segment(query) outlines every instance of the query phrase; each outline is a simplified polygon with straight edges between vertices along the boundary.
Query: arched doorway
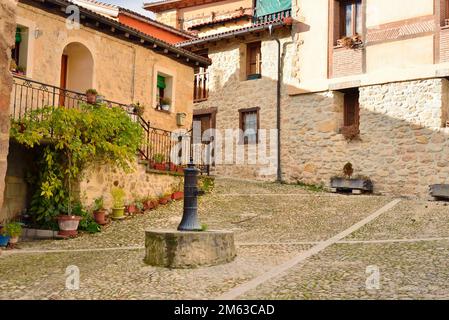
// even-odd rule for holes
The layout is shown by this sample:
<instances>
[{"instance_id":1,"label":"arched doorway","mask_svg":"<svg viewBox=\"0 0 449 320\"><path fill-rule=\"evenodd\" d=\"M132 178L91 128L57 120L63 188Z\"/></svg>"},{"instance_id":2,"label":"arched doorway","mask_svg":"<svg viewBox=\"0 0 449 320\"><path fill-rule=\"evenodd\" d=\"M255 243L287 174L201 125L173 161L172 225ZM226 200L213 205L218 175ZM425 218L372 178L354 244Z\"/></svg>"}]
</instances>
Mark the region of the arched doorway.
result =
<instances>
[{"instance_id":1,"label":"arched doorway","mask_svg":"<svg viewBox=\"0 0 449 320\"><path fill-rule=\"evenodd\" d=\"M92 54L86 46L78 42L74 42L67 45L64 49L61 59L60 88L82 93L93 86L93 73L94 63ZM68 101L67 100L70 95L61 95L60 101L60 105L67 105Z\"/></svg>"}]
</instances>

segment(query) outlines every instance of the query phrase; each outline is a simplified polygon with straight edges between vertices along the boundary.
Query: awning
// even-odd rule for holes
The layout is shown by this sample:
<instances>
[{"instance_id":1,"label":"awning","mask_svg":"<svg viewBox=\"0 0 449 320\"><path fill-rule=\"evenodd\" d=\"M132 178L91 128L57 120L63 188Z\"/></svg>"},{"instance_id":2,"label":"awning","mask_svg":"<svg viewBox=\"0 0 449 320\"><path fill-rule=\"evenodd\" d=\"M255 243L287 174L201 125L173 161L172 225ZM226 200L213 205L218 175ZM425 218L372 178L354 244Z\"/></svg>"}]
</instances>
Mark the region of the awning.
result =
<instances>
[{"instance_id":1,"label":"awning","mask_svg":"<svg viewBox=\"0 0 449 320\"><path fill-rule=\"evenodd\" d=\"M257 0L256 3L256 16L258 17L283 11L291 9L291 0Z\"/></svg>"},{"instance_id":2,"label":"awning","mask_svg":"<svg viewBox=\"0 0 449 320\"><path fill-rule=\"evenodd\" d=\"M158 75L157 80L157 87L163 89L165 89L166 88L165 77Z\"/></svg>"},{"instance_id":3,"label":"awning","mask_svg":"<svg viewBox=\"0 0 449 320\"><path fill-rule=\"evenodd\" d=\"M22 41L21 30L20 28L16 28L16 32L15 41L16 43L20 43Z\"/></svg>"}]
</instances>

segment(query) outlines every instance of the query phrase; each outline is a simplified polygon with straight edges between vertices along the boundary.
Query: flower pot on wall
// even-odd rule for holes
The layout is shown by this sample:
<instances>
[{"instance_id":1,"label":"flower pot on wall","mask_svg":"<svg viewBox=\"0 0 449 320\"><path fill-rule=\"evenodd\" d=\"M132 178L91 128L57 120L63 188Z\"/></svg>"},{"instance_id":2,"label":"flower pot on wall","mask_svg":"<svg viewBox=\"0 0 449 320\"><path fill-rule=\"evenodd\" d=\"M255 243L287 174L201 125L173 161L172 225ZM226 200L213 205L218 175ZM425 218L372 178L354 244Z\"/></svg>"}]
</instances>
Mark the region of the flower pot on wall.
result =
<instances>
[{"instance_id":1,"label":"flower pot on wall","mask_svg":"<svg viewBox=\"0 0 449 320\"><path fill-rule=\"evenodd\" d=\"M169 111L170 109L170 105L161 105L161 109L164 111Z\"/></svg>"},{"instance_id":2,"label":"flower pot on wall","mask_svg":"<svg viewBox=\"0 0 449 320\"><path fill-rule=\"evenodd\" d=\"M184 198L184 192L180 191L176 191L178 192L174 192L172 195L172 199L175 200L180 200Z\"/></svg>"},{"instance_id":3,"label":"flower pot on wall","mask_svg":"<svg viewBox=\"0 0 449 320\"><path fill-rule=\"evenodd\" d=\"M59 229L60 229L58 235L65 237L72 237L77 235L78 234L77 230L79 225L79 223L82 219L82 218L78 216L68 215L61 215L57 217Z\"/></svg>"},{"instance_id":4,"label":"flower pot on wall","mask_svg":"<svg viewBox=\"0 0 449 320\"><path fill-rule=\"evenodd\" d=\"M154 167L155 170L164 171L166 170L166 164L164 163L156 163L155 162Z\"/></svg>"}]
</instances>

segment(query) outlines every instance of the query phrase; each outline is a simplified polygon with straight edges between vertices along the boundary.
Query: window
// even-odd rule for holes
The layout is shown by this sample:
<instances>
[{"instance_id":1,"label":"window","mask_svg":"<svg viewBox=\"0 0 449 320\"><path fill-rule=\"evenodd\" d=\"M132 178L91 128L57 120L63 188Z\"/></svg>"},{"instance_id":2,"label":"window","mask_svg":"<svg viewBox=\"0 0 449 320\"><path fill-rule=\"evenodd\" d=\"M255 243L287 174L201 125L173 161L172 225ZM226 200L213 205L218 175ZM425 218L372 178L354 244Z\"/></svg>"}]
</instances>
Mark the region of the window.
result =
<instances>
[{"instance_id":1,"label":"window","mask_svg":"<svg viewBox=\"0 0 449 320\"><path fill-rule=\"evenodd\" d=\"M28 28L21 26L17 26L16 31L15 42L14 46L11 51L11 55L12 61L10 68L12 72L22 75L26 74L27 61L28 47Z\"/></svg>"},{"instance_id":2,"label":"window","mask_svg":"<svg viewBox=\"0 0 449 320\"><path fill-rule=\"evenodd\" d=\"M255 108L245 109L240 109L239 112L240 129L243 131L243 135L241 138L241 143L248 144L254 144L258 143L259 118L259 107Z\"/></svg>"},{"instance_id":3,"label":"window","mask_svg":"<svg viewBox=\"0 0 449 320\"><path fill-rule=\"evenodd\" d=\"M262 61L261 54L261 42L255 42L253 43L247 44L247 80L258 79L261 77L261 65Z\"/></svg>"},{"instance_id":4,"label":"window","mask_svg":"<svg viewBox=\"0 0 449 320\"><path fill-rule=\"evenodd\" d=\"M165 74L158 73L156 83L156 110L166 111L170 111L172 107L172 88L173 78Z\"/></svg>"},{"instance_id":5,"label":"window","mask_svg":"<svg viewBox=\"0 0 449 320\"><path fill-rule=\"evenodd\" d=\"M349 37L362 34L362 5L361 0L344 0L339 2L340 8L340 38Z\"/></svg>"},{"instance_id":6,"label":"window","mask_svg":"<svg viewBox=\"0 0 449 320\"><path fill-rule=\"evenodd\" d=\"M441 9L441 14L442 20L441 22L442 26L448 26L449 24L449 0L445 0L444 3L444 4Z\"/></svg>"},{"instance_id":7,"label":"window","mask_svg":"<svg viewBox=\"0 0 449 320\"><path fill-rule=\"evenodd\" d=\"M351 93L346 93L344 96L344 126L347 127L354 126L359 127L359 93L357 92L349 92Z\"/></svg>"}]
</instances>

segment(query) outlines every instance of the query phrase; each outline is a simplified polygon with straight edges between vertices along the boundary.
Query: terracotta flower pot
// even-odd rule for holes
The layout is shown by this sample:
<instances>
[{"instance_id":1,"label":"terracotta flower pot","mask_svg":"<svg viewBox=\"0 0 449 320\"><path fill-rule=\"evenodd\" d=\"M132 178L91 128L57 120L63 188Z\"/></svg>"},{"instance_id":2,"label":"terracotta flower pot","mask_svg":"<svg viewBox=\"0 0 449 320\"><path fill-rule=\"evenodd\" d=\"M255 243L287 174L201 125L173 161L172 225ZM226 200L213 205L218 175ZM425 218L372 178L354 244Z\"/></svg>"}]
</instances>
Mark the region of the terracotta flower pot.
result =
<instances>
[{"instance_id":1,"label":"terracotta flower pot","mask_svg":"<svg viewBox=\"0 0 449 320\"><path fill-rule=\"evenodd\" d=\"M169 163L169 171L174 172L178 171L177 170L177 166L174 164L173 163Z\"/></svg>"},{"instance_id":2,"label":"terracotta flower pot","mask_svg":"<svg viewBox=\"0 0 449 320\"><path fill-rule=\"evenodd\" d=\"M183 199L184 195L184 192L178 191L179 192L174 192L171 197L174 200L179 200Z\"/></svg>"},{"instance_id":3,"label":"terracotta flower pot","mask_svg":"<svg viewBox=\"0 0 449 320\"><path fill-rule=\"evenodd\" d=\"M134 205L131 205L127 206L127 213L130 214L134 214L138 212L137 206L133 204Z\"/></svg>"},{"instance_id":4,"label":"terracotta flower pot","mask_svg":"<svg viewBox=\"0 0 449 320\"><path fill-rule=\"evenodd\" d=\"M179 173L184 174L184 168L182 167L177 167L177 170L175 170Z\"/></svg>"},{"instance_id":5,"label":"terracotta flower pot","mask_svg":"<svg viewBox=\"0 0 449 320\"><path fill-rule=\"evenodd\" d=\"M171 200L171 195L169 196L167 196L159 199L159 204L165 205L166 204Z\"/></svg>"},{"instance_id":6,"label":"terracotta flower pot","mask_svg":"<svg viewBox=\"0 0 449 320\"><path fill-rule=\"evenodd\" d=\"M107 223L106 220L106 211L104 210L101 210L94 212L94 219L97 224L101 225L105 225Z\"/></svg>"},{"instance_id":7,"label":"terracotta flower pot","mask_svg":"<svg viewBox=\"0 0 449 320\"><path fill-rule=\"evenodd\" d=\"M82 219L81 217L72 215L71 216L67 215L61 215L57 217L59 229L60 229L58 235L65 237L72 237L77 235L78 234L77 230L79 225L79 223Z\"/></svg>"},{"instance_id":8,"label":"terracotta flower pot","mask_svg":"<svg viewBox=\"0 0 449 320\"><path fill-rule=\"evenodd\" d=\"M293 19L290 15L289 17L285 17L283 20L286 25L292 25L293 23Z\"/></svg>"},{"instance_id":9,"label":"terracotta flower pot","mask_svg":"<svg viewBox=\"0 0 449 320\"><path fill-rule=\"evenodd\" d=\"M166 166L165 163L156 163L155 162L154 167L155 170L164 171L166 170Z\"/></svg>"}]
</instances>

